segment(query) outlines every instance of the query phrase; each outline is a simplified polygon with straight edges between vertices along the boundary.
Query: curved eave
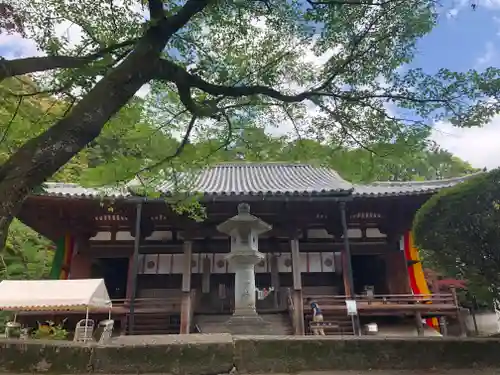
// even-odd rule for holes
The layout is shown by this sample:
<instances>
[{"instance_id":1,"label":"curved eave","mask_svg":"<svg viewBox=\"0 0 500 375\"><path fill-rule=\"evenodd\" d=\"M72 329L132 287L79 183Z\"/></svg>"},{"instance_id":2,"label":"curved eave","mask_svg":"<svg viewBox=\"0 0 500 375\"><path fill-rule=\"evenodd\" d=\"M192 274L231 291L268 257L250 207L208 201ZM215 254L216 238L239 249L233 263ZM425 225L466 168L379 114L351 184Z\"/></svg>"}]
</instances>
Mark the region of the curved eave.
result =
<instances>
[{"instance_id":1,"label":"curved eave","mask_svg":"<svg viewBox=\"0 0 500 375\"><path fill-rule=\"evenodd\" d=\"M283 190L276 189L268 190L257 190L259 184L246 176L246 185L232 186L221 184L208 184L205 191L188 193L188 196L198 196L205 201L248 200L305 199L311 200L318 199L334 199L347 197L358 198L368 198L406 196L427 195L433 194L442 189L454 186L478 175L482 172L456 178L442 180L411 182L377 182L365 185L350 185L341 180L337 180L336 172L331 171L328 175L334 179L327 184L310 183L311 189L304 190L300 189L285 189L294 183L288 180L288 186L283 186ZM45 191L34 195L41 197L50 197L68 199L79 199L135 201L139 200L156 201L174 196L179 193L172 191L166 186L157 189L161 196L155 199L148 199L134 193L130 186L122 188L85 188L76 184L60 183L45 183ZM308 187L301 179L300 183L295 183L297 187ZM274 178L276 182L279 176L275 174ZM216 186L216 190L209 189Z\"/></svg>"},{"instance_id":2,"label":"curved eave","mask_svg":"<svg viewBox=\"0 0 500 375\"><path fill-rule=\"evenodd\" d=\"M354 185L353 198L371 198L384 197L407 196L429 195L436 193L441 190L447 188L452 187L484 173L485 172L479 172L468 175L449 179L408 182L377 182L365 185Z\"/></svg>"},{"instance_id":3,"label":"curved eave","mask_svg":"<svg viewBox=\"0 0 500 375\"><path fill-rule=\"evenodd\" d=\"M274 192L270 191L264 192L195 192L188 194L188 196L199 196L203 199L210 200L219 200L241 198L259 199L274 198L304 198L327 197L342 197L349 196L352 194L352 190L333 190L311 191L294 191ZM69 199L110 200L125 200L148 199L142 196L129 193L125 194L116 193L112 194L102 194L96 190L95 193L89 192L85 193L68 191L64 192L53 191L49 188L47 192L33 195L34 196L61 198ZM160 200L174 196L174 192L165 192L158 198L149 200Z\"/></svg>"}]
</instances>

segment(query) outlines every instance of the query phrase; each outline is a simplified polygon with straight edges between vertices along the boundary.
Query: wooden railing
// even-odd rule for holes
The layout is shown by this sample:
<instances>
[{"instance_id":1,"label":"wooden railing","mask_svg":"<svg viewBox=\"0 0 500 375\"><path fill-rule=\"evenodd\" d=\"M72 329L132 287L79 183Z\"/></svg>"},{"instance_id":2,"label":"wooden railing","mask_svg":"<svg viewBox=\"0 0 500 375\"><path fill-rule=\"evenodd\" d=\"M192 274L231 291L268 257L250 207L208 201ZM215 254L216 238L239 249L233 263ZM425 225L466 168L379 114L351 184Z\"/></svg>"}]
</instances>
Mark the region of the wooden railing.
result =
<instances>
[{"instance_id":1,"label":"wooden railing","mask_svg":"<svg viewBox=\"0 0 500 375\"><path fill-rule=\"evenodd\" d=\"M453 294L422 294L418 295L408 294L404 294L392 295L388 294L371 296L363 295L356 295L355 298L359 312L371 315L376 315L381 314L385 315L400 314L412 314L417 312L426 313L459 313L460 307L456 298ZM310 298L314 300L318 303L324 314L333 313L346 310L345 299L351 299L347 296L313 295L313 296L304 296L304 312L310 312L310 307L306 302L305 298Z\"/></svg>"},{"instance_id":2,"label":"wooden railing","mask_svg":"<svg viewBox=\"0 0 500 375\"><path fill-rule=\"evenodd\" d=\"M371 304L375 303L380 304L415 304L428 303L456 305L456 301L453 294L421 294L417 295L411 294L394 294L392 295L388 294L386 295L376 295L372 296L362 295L357 295L353 298L359 303L364 303ZM311 296L305 296L304 299L309 298L313 299L319 303L336 305L340 304L344 304L346 299L351 299L351 297L342 295L337 296L325 295L313 295Z\"/></svg>"},{"instance_id":3,"label":"wooden railing","mask_svg":"<svg viewBox=\"0 0 500 375\"><path fill-rule=\"evenodd\" d=\"M144 312L144 313L151 312L180 312L181 306L181 299L178 297L164 297L162 298L138 298L134 299L134 308L135 312L139 313ZM131 302L130 299L113 299L112 302L113 308L128 310Z\"/></svg>"}]
</instances>

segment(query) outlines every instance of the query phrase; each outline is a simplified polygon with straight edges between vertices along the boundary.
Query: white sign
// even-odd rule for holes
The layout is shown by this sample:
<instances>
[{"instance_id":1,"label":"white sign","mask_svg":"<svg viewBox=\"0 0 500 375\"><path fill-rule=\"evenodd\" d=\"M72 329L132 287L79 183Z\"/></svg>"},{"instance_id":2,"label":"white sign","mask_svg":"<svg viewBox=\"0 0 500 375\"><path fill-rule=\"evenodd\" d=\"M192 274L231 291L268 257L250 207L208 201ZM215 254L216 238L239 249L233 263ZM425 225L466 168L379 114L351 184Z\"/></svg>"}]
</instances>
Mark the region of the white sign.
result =
<instances>
[{"instance_id":1,"label":"white sign","mask_svg":"<svg viewBox=\"0 0 500 375\"><path fill-rule=\"evenodd\" d=\"M356 316L358 313L357 309L357 305L356 301L352 300L346 300L345 303L346 303L347 311L347 315L350 316Z\"/></svg>"}]
</instances>

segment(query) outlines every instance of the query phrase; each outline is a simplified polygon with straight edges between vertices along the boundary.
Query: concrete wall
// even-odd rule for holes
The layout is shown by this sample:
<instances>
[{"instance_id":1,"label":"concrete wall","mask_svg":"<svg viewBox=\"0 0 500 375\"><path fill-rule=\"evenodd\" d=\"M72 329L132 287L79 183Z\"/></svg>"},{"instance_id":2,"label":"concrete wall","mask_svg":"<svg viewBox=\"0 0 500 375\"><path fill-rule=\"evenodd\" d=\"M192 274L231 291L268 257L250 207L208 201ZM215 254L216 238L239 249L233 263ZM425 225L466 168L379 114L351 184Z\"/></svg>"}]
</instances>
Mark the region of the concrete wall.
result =
<instances>
[{"instance_id":1,"label":"concrete wall","mask_svg":"<svg viewBox=\"0 0 500 375\"><path fill-rule=\"evenodd\" d=\"M485 336L499 333L499 322L496 313L492 312L485 312L476 314L476 321L479 335ZM467 329L471 332L475 331L473 320L471 315L467 315L466 320Z\"/></svg>"},{"instance_id":2,"label":"concrete wall","mask_svg":"<svg viewBox=\"0 0 500 375\"><path fill-rule=\"evenodd\" d=\"M130 339L128 343L105 346L49 342L0 340L0 373L26 373L81 374L87 373L120 374L160 373L167 374L222 374L230 372L234 365L240 373L292 373L301 371L362 370L376 369L383 370L406 370L500 368L500 340L490 339L451 339L431 338L409 339L381 339L377 338L347 339L284 336L276 337L234 337L222 335L155 336Z\"/></svg>"}]
</instances>

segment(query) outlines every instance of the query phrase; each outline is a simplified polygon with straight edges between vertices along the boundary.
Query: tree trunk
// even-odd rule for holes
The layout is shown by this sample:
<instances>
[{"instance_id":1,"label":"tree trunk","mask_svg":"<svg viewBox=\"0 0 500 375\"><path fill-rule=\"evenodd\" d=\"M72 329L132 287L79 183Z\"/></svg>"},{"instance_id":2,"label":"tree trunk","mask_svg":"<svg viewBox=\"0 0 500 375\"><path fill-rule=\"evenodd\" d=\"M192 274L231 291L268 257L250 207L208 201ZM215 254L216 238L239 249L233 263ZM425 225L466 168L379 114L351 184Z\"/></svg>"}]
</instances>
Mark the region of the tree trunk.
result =
<instances>
[{"instance_id":1,"label":"tree trunk","mask_svg":"<svg viewBox=\"0 0 500 375\"><path fill-rule=\"evenodd\" d=\"M105 123L129 101L142 85L150 80L158 68L161 53L169 39L195 15L200 12L209 4L211 0L188 0L177 13L167 18L163 17L148 29L132 51L122 62L100 81L95 86L72 110L71 112L45 132L27 142L14 154L7 161L0 169L0 251L4 248L8 229L13 217L17 215L26 196L35 188L39 186L89 143L99 135ZM155 1L150 1L149 5L155 5ZM32 71L38 71L36 67Z\"/></svg>"},{"instance_id":2,"label":"tree trunk","mask_svg":"<svg viewBox=\"0 0 500 375\"><path fill-rule=\"evenodd\" d=\"M105 123L129 101L144 83L150 80L154 66L165 44L165 38L158 30L150 29L138 43L134 50L122 62L100 81L94 87L66 116L57 122L49 129L37 137L30 140L12 155L0 169L0 249L4 248L8 228L13 218L19 211L26 196L51 176L89 143L99 135Z\"/></svg>"}]
</instances>

